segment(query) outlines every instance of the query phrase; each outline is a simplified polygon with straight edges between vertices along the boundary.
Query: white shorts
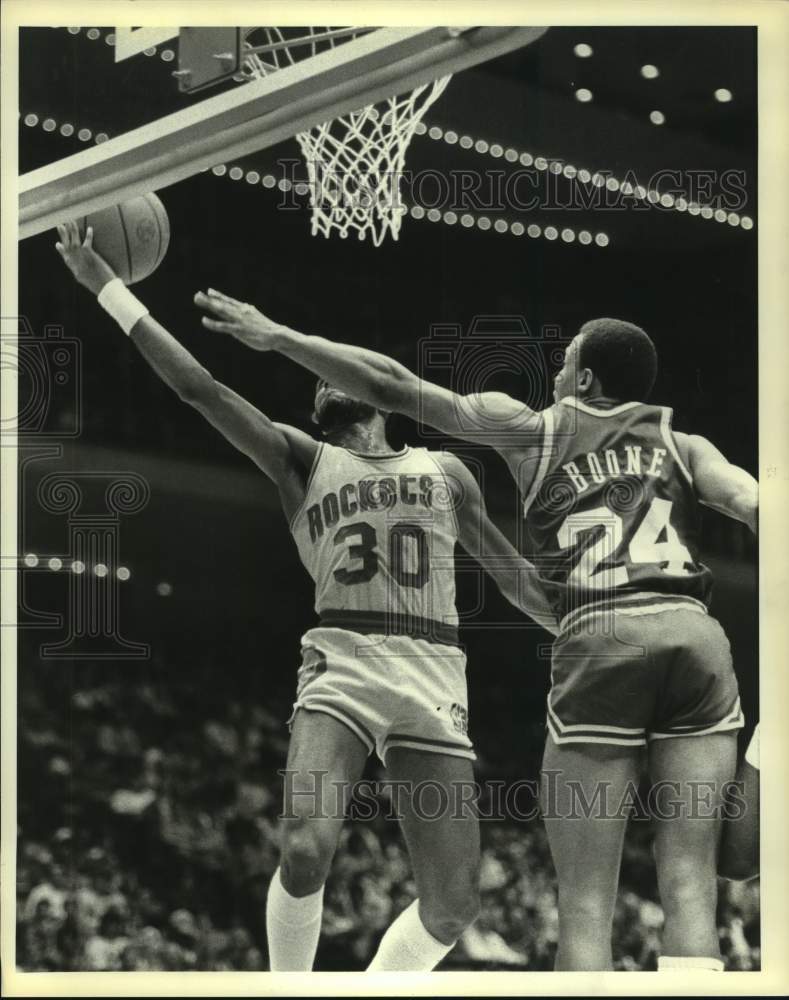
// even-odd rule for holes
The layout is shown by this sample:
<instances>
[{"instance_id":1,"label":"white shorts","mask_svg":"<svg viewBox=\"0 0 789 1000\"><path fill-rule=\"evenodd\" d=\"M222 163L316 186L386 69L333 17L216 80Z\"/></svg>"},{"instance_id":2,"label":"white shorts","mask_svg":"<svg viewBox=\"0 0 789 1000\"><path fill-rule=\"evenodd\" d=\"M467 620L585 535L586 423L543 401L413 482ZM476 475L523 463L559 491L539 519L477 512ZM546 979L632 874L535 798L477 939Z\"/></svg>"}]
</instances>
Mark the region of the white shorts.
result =
<instances>
[{"instance_id":1,"label":"white shorts","mask_svg":"<svg viewBox=\"0 0 789 1000\"><path fill-rule=\"evenodd\" d=\"M302 663L298 671L297 694L289 726L299 708L322 712L338 719L355 733L371 753L374 749L384 764L387 751L395 746L476 759L468 733L466 657L460 648L405 636L366 635L335 627L315 627L302 637Z\"/></svg>"}]
</instances>

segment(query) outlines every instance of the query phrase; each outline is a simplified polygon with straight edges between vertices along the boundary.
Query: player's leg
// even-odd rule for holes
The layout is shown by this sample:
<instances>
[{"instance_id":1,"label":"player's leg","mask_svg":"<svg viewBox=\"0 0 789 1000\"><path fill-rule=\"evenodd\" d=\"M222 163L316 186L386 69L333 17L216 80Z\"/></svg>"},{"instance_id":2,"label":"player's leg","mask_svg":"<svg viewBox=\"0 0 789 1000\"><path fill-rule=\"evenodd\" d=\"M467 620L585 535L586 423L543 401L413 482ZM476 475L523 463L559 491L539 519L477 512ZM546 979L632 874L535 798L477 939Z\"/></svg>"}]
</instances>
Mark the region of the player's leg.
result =
<instances>
[{"instance_id":1,"label":"player's leg","mask_svg":"<svg viewBox=\"0 0 789 1000\"><path fill-rule=\"evenodd\" d=\"M464 929L476 918L479 905L479 825L473 802L468 801L474 780L471 761L466 758L393 746L386 755L388 776L392 781L407 783L394 793L413 868L418 897L393 923L384 935L370 966L369 971L426 971L432 969L451 949Z\"/></svg>"},{"instance_id":2,"label":"player's leg","mask_svg":"<svg viewBox=\"0 0 789 1000\"><path fill-rule=\"evenodd\" d=\"M728 798L728 809L723 821L718 866L718 874L730 880L743 881L758 877L760 867L759 848L760 777L759 772L758 725L743 760L739 766L732 793Z\"/></svg>"},{"instance_id":3,"label":"player's leg","mask_svg":"<svg viewBox=\"0 0 789 1000\"><path fill-rule=\"evenodd\" d=\"M643 759L643 749L637 746L619 746L600 743L567 743L559 746L549 735L543 760L541 801L547 836L558 879L559 940L555 966L557 970L604 970L612 968L611 932L627 816L628 793L637 786Z\"/></svg>"},{"instance_id":4,"label":"player's leg","mask_svg":"<svg viewBox=\"0 0 789 1000\"><path fill-rule=\"evenodd\" d=\"M655 617L655 629L660 621L660 636L655 636L651 649L663 679L653 727L649 734L649 770L654 783L666 783L665 809L654 793L655 851L659 887L665 918L662 952L658 968L722 968L716 924L717 886L717 859L726 795L736 771L736 731L743 723L729 642L719 623L712 616L676 609Z\"/></svg>"},{"instance_id":5,"label":"player's leg","mask_svg":"<svg viewBox=\"0 0 789 1000\"><path fill-rule=\"evenodd\" d=\"M268 895L266 917L271 971L305 971L312 968L320 930L324 884L336 849L351 785L361 777L369 749L355 732L332 715L300 708L295 715L286 768L281 837L281 864L273 876Z\"/></svg>"},{"instance_id":6,"label":"player's leg","mask_svg":"<svg viewBox=\"0 0 789 1000\"><path fill-rule=\"evenodd\" d=\"M661 968L676 966L719 968L720 954L716 924L717 886L717 859L722 809L727 786L734 776L736 765L736 732L720 732L701 736L657 739L650 743L649 766L652 781L667 783L663 807L657 795L652 808L664 813L664 818L655 817L655 855L660 896L665 915Z\"/></svg>"},{"instance_id":7,"label":"player's leg","mask_svg":"<svg viewBox=\"0 0 789 1000\"><path fill-rule=\"evenodd\" d=\"M555 967L562 970L603 970L612 968L611 937L623 842L632 800L643 768L646 741L645 726L655 696L640 626L634 618L605 613L582 620L557 639L552 650L552 685L548 700L548 737L543 761L541 803L546 831L558 878L559 939Z\"/></svg>"}]
</instances>

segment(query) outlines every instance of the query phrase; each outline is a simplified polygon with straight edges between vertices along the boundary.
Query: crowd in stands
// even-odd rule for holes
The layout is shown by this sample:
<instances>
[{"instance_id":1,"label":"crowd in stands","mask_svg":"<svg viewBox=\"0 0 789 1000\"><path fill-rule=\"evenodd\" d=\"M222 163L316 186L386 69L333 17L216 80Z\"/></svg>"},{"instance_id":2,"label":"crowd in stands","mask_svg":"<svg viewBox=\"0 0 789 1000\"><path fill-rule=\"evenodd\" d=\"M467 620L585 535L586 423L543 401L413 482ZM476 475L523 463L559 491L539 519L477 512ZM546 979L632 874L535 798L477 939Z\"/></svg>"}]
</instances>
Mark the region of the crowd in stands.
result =
<instances>
[{"instance_id":1,"label":"crowd in stands","mask_svg":"<svg viewBox=\"0 0 789 1000\"><path fill-rule=\"evenodd\" d=\"M287 736L280 713L230 689L225 697L192 674L177 681L161 667L124 675L97 667L89 677L33 670L20 678L19 786L17 873L17 955L23 970L261 970L267 968L264 921L266 888L278 858L279 769L284 765ZM482 823L481 915L444 962L446 968L550 970L557 937L556 882L540 821L497 820ZM323 929L316 967L333 970L365 968L385 927L416 895L405 847L394 822L379 817L346 824L326 891ZM657 898L647 823L634 823L628 835L614 929L615 964L618 969L655 969L663 917ZM759 883L721 883L719 914L720 942L729 969L759 968Z\"/></svg>"}]
</instances>

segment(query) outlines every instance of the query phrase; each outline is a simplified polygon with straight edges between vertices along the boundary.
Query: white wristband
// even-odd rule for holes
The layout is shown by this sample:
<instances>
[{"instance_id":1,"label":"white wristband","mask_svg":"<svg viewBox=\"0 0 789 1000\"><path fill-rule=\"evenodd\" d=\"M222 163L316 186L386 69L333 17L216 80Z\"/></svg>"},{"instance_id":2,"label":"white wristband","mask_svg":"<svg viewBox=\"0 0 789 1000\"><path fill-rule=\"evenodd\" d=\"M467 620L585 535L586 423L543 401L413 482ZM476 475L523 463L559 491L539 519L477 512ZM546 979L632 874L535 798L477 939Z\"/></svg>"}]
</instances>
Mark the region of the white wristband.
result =
<instances>
[{"instance_id":1,"label":"white wristband","mask_svg":"<svg viewBox=\"0 0 789 1000\"><path fill-rule=\"evenodd\" d=\"M149 314L148 308L129 291L120 278L116 277L105 284L98 295L98 302L121 327L126 334L130 335L132 328L143 317Z\"/></svg>"}]
</instances>

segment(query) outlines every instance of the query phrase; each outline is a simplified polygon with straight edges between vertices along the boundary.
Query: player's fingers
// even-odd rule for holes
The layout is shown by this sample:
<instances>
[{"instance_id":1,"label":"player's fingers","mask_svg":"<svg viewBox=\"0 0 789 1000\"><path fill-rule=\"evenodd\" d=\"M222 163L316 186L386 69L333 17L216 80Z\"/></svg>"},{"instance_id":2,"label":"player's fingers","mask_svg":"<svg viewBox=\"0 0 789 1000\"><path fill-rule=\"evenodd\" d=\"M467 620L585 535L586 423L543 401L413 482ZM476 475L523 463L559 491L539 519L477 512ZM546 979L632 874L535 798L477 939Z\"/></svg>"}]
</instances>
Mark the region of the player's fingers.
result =
<instances>
[{"instance_id":1,"label":"player's fingers","mask_svg":"<svg viewBox=\"0 0 789 1000\"><path fill-rule=\"evenodd\" d=\"M92 248L94 231L92 226L88 226L87 229L85 239L83 243L83 247L90 249Z\"/></svg>"},{"instance_id":2,"label":"player's fingers","mask_svg":"<svg viewBox=\"0 0 789 1000\"><path fill-rule=\"evenodd\" d=\"M228 333L234 333L236 327L231 323L212 319L206 316L202 316L202 324L207 328L215 332Z\"/></svg>"},{"instance_id":3,"label":"player's fingers","mask_svg":"<svg viewBox=\"0 0 789 1000\"><path fill-rule=\"evenodd\" d=\"M238 315L238 312L247 308L246 304L214 289L208 289L208 297L214 301L224 305L229 314L234 316Z\"/></svg>"},{"instance_id":4,"label":"player's fingers","mask_svg":"<svg viewBox=\"0 0 789 1000\"><path fill-rule=\"evenodd\" d=\"M202 308L217 312L218 310L219 303L211 298L201 290L194 294L194 300L195 304Z\"/></svg>"},{"instance_id":5,"label":"player's fingers","mask_svg":"<svg viewBox=\"0 0 789 1000\"><path fill-rule=\"evenodd\" d=\"M231 319L234 314L232 307L218 299L202 292L197 292L194 300L197 305L210 311L219 317Z\"/></svg>"},{"instance_id":6,"label":"player's fingers","mask_svg":"<svg viewBox=\"0 0 789 1000\"><path fill-rule=\"evenodd\" d=\"M82 245L82 241L78 226L76 222L73 221L68 224L68 243L67 245L69 249L77 249Z\"/></svg>"},{"instance_id":7,"label":"player's fingers","mask_svg":"<svg viewBox=\"0 0 789 1000\"><path fill-rule=\"evenodd\" d=\"M60 242L56 242L55 247L58 252L62 255L66 254L65 253L64 247L62 243Z\"/></svg>"},{"instance_id":8,"label":"player's fingers","mask_svg":"<svg viewBox=\"0 0 789 1000\"><path fill-rule=\"evenodd\" d=\"M208 291L208 296L217 299L229 305L238 306L242 306L243 303L215 289L209 288Z\"/></svg>"}]
</instances>

